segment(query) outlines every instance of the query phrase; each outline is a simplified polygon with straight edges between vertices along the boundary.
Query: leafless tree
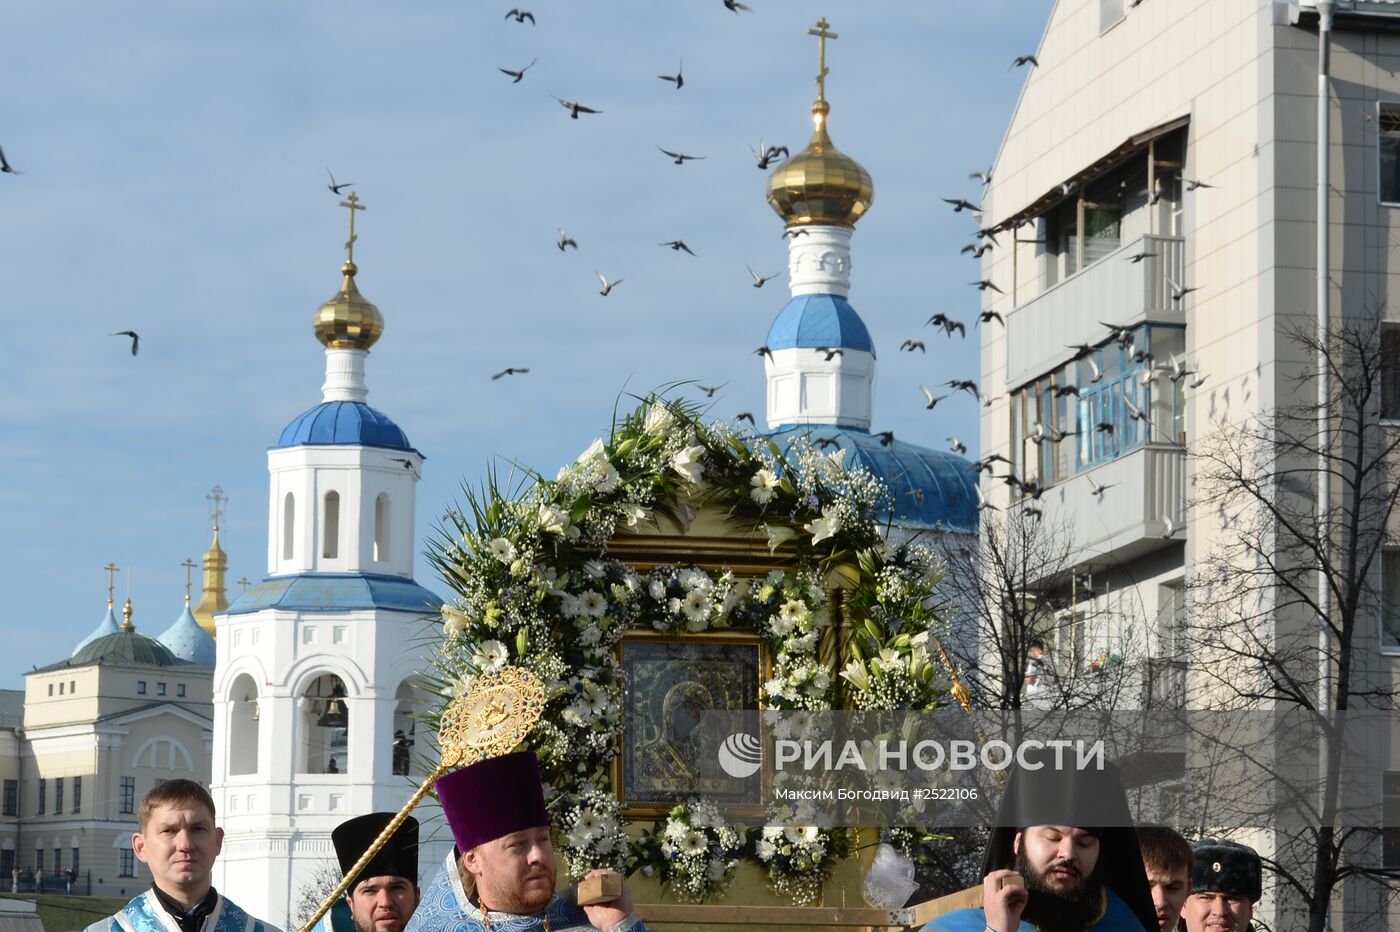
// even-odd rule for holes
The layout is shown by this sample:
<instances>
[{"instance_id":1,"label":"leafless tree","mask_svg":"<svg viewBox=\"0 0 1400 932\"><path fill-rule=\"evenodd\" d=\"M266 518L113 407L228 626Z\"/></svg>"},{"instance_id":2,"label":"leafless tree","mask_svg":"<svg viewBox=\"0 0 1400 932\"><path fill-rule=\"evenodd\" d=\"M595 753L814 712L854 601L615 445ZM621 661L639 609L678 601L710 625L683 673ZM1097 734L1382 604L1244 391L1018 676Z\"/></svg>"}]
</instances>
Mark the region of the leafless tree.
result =
<instances>
[{"instance_id":1,"label":"leafless tree","mask_svg":"<svg viewBox=\"0 0 1400 932\"><path fill-rule=\"evenodd\" d=\"M1361 713L1394 714L1396 697L1379 651L1383 551L1396 542L1400 432L1382 423L1382 389L1400 376L1400 359L1387 359L1382 350L1380 316L1372 313L1338 324L1324 345L1308 326L1291 330L1288 346L1297 352L1293 391L1279 394L1298 400L1234 423L1219 423L1194 450L1197 524L1214 524L1210 552L1199 555L1189 585L1190 618L1185 646L1193 674L1192 707L1223 711L1272 710L1303 726L1317 741L1299 752L1291 735L1274 730L1261 741L1234 746L1237 756L1268 775L1269 792L1256 794L1256 805L1212 805L1210 792L1187 794L1197 830L1255 826L1271 829L1273 849L1266 861L1281 909L1306 918L1306 924L1280 926L1322 932L1345 884L1374 885L1365 896L1348 896L1347 928L1374 928L1363 919L1353 927L1353 903L1384 911L1395 898L1400 872L1381 867L1378 788L1383 761L1365 765L1349 756L1348 731ZM1325 359L1328 422L1318 415L1315 359ZM1347 777L1371 780L1370 804L1354 808ZM1200 748L1222 739L1196 734Z\"/></svg>"}]
</instances>

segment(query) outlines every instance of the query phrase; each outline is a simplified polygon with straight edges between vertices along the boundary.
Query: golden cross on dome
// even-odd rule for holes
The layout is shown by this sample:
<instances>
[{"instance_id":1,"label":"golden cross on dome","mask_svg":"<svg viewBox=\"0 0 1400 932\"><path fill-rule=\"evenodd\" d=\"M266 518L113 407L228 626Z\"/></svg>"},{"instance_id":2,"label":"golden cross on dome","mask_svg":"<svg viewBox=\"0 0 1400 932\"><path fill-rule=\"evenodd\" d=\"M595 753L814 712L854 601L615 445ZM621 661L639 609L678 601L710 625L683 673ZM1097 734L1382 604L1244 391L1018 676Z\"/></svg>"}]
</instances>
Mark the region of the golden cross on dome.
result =
<instances>
[{"instance_id":1,"label":"golden cross on dome","mask_svg":"<svg viewBox=\"0 0 1400 932\"><path fill-rule=\"evenodd\" d=\"M114 603L114 581L115 573L119 571L119 567L113 562L109 562L107 566L103 568L109 574L108 597L108 607L111 608Z\"/></svg>"},{"instance_id":2,"label":"golden cross on dome","mask_svg":"<svg viewBox=\"0 0 1400 932\"><path fill-rule=\"evenodd\" d=\"M207 501L211 502L210 510L215 530L217 530L224 511L222 504L229 501L228 497L224 496L221 486L216 485L206 497Z\"/></svg>"},{"instance_id":3,"label":"golden cross on dome","mask_svg":"<svg viewBox=\"0 0 1400 932\"><path fill-rule=\"evenodd\" d=\"M823 17L816 22L816 29L808 29L807 34L817 36L819 40L819 73L815 81L818 87L818 101L824 101L824 80L829 72L825 65L825 49L826 39L837 39L839 35L828 31L829 24Z\"/></svg>"},{"instance_id":4,"label":"golden cross on dome","mask_svg":"<svg viewBox=\"0 0 1400 932\"><path fill-rule=\"evenodd\" d=\"M190 602L191 578L192 570L196 565L192 559L188 558L179 565L186 568L186 587L185 600L187 606Z\"/></svg>"},{"instance_id":5,"label":"golden cross on dome","mask_svg":"<svg viewBox=\"0 0 1400 932\"><path fill-rule=\"evenodd\" d=\"M352 192L345 201L339 202L339 206L349 208L349 236L345 246L347 253L347 262L353 263L353 246L357 238L354 231L355 225L355 212L366 210L365 206L358 203L359 199L356 193Z\"/></svg>"}]
</instances>

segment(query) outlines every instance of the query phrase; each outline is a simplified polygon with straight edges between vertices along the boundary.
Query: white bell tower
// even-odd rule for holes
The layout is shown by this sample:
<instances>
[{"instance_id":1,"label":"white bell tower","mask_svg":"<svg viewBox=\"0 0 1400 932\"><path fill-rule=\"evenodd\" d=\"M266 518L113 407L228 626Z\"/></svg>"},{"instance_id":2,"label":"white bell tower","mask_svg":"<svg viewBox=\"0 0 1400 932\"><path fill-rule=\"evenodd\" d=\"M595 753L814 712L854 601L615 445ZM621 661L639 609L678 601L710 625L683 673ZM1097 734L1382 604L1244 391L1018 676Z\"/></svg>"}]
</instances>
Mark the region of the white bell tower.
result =
<instances>
[{"instance_id":1,"label":"white bell tower","mask_svg":"<svg viewBox=\"0 0 1400 932\"><path fill-rule=\"evenodd\" d=\"M340 290L315 313L314 332L326 350L322 402L294 419L269 451L268 576L217 615L217 662L214 680L214 753L212 789L226 841L215 870L215 886L228 889L249 912L291 929L307 917L298 910L315 873L336 860L329 836L338 824L359 814L400 809L422 777L429 746L416 718L431 703L416 675L427 668L433 653L422 632L437 621L439 598L413 581L415 490L425 459L390 418L366 403L365 361L384 328L383 316L355 287L355 213L364 209L353 193L341 204L350 211L350 233ZM430 869L445 855L450 842L425 842L420 863ZM431 820L434 809L425 803L417 817Z\"/></svg>"}]
</instances>

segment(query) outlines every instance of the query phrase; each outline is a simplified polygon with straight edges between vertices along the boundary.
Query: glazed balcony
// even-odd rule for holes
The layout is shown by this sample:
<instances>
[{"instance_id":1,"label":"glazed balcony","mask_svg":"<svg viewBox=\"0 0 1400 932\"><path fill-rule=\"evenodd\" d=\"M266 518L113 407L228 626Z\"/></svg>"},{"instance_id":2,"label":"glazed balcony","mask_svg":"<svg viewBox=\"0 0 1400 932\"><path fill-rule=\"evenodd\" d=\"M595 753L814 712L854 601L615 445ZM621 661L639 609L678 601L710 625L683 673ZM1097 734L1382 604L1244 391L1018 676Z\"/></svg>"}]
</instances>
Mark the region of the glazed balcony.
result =
<instances>
[{"instance_id":1,"label":"glazed balcony","mask_svg":"<svg viewBox=\"0 0 1400 932\"><path fill-rule=\"evenodd\" d=\"M1006 317L1006 384L1013 388L1062 365L1072 357L1071 343L1097 343L1110 335L1101 322L1125 326L1147 322L1185 325L1184 301L1173 300L1173 282L1184 283L1184 238L1144 234L1012 310ZM1128 259L1139 252L1154 254L1136 263Z\"/></svg>"}]
</instances>

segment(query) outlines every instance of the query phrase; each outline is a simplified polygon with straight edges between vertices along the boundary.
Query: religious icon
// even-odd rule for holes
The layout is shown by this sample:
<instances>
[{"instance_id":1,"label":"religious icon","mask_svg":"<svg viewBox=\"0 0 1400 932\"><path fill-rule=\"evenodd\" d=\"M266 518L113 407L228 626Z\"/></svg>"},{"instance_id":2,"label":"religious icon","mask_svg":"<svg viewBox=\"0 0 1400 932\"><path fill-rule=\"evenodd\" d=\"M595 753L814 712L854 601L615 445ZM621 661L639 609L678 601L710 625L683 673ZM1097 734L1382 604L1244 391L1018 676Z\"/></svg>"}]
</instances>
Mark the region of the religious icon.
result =
<instances>
[{"instance_id":1,"label":"religious icon","mask_svg":"<svg viewBox=\"0 0 1400 932\"><path fill-rule=\"evenodd\" d=\"M682 639L660 638L641 633L623 639L620 659L629 684L624 700L622 751L615 765L614 785L628 815L661 815L682 799L700 795L735 814L755 814L761 810L763 779L737 779L725 773L719 762L717 722L743 718L714 715L759 709L759 688L767 663L766 651L757 636L739 634L698 635Z\"/></svg>"}]
</instances>

